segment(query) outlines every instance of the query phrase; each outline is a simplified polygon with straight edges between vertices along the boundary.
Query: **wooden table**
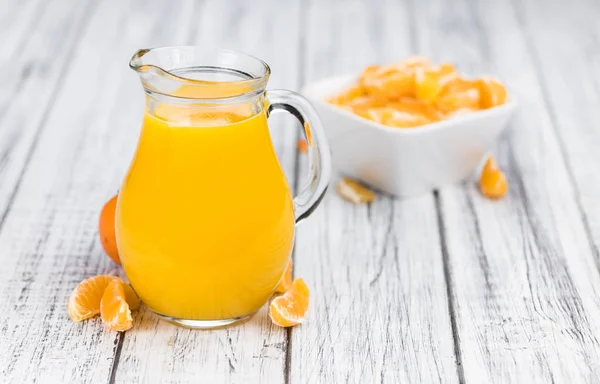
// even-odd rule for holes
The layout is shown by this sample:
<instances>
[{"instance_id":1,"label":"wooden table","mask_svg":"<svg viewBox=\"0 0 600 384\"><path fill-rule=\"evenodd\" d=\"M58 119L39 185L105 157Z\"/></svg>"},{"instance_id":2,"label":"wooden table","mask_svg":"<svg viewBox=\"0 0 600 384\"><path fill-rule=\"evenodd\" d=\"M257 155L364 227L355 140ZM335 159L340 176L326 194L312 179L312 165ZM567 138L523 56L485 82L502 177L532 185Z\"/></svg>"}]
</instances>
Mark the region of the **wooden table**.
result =
<instances>
[{"instance_id":1,"label":"wooden table","mask_svg":"<svg viewBox=\"0 0 600 384\"><path fill-rule=\"evenodd\" d=\"M320 1L126 0L4 0L0 9L0 355L0 382L5 383L160 383L200 382L269 383L428 383L432 382L503 383L596 383L600 381L600 37L600 2L596 0L559 1L379 0ZM74 325L67 317L66 300L72 289L85 277L104 273L123 274L101 251L96 224L101 205L117 190L135 148L144 100L137 76L126 65L137 48L181 44L226 47L258 55L273 66L271 88L299 89L307 82L335 74L356 71L371 63L393 61L415 52L455 63L467 73L493 73L505 80L521 106L494 151L511 184L507 197L495 203L480 196L472 181L419 197L401 200L382 195L369 205L350 205L331 191L320 208L298 230L294 255L295 275L305 277L312 291L310 315L304 325L286 330L272 325L264 308L249 324L224 330L202 332L176 328L142 309L131 332L107 332L98 319ZM294 148L299 132L290 118L275 118L271 128L281 161L293 186L305 181L305 158Z\"/></svg>"}]
</instances>

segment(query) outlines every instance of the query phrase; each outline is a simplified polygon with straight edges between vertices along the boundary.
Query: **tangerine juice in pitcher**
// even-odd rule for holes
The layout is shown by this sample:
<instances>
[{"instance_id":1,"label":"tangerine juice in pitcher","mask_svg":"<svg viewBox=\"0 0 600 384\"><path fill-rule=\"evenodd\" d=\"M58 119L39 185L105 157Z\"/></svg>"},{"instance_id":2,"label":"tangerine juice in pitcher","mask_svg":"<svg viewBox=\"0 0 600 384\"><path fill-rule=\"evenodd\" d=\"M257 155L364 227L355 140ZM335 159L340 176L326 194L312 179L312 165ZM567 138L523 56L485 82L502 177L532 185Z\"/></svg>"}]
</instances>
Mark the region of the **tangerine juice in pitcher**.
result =
<instances>
[{"instance_id":1,"label":"tangerine juice in pitcher","mask_svg":"<svg viewBox=\"0 0 600 384\"><path fill-rule=\"evenodd\" d=\"M296 221L311 212L325 191L329 177L329 154L318 121L310 105L302 97L287 91L264 92L270 69L265 63L250 56L223 50L207 53L196 47L175 47L138 51L130 64L140 75L146 94L146 108L137 150L119 194L116 221L118 247L122 262L130 282L144 303L151 309L168 320L190 327L207 328L231 324L249 317L266 303L283 275L292 251ZM267 123L268 112L279 108L289 110L302 120L308 138L311 166L310 185L294 200L273 148Z\"/></svg>"}]
</instances>

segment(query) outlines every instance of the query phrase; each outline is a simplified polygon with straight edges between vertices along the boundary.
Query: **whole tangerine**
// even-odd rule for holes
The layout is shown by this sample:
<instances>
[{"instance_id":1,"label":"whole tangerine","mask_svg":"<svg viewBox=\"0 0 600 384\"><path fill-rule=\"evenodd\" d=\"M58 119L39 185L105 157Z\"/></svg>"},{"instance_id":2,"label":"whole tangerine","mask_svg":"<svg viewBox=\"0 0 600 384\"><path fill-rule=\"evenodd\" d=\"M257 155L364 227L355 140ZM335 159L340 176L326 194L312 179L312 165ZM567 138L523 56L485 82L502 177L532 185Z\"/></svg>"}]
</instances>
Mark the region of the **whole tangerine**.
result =
<instances>
[{"instance_id":1,"label":"whole tangerine","mask_svg":"<svg viewBox=\"0 0 600 384\"><path fill-rule=\"evenodd\" d=\"M101 212L99 220L99 234L102 246L109 257L117 264L121 265L120 259L117 247L116 239L115 220L116 211L117 195L114 195L104 206Z\"/></svg>"}]
</instances>

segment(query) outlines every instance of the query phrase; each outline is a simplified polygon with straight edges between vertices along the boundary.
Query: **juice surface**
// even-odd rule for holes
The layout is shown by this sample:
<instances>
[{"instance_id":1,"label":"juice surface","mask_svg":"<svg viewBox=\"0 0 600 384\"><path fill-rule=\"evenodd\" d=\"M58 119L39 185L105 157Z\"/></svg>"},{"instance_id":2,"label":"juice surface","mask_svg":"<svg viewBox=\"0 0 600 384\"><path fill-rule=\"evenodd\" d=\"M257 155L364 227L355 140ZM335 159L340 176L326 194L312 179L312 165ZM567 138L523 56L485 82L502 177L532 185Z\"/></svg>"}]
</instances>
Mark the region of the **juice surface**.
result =
<instances>
[{"instance_id":1,"label":"juice surface","mask_svg":"<svg viewBox=\"0 0 600 384\"><path fill-rule=\"evenodd\" d=\"M185 112L165 107L145 115L137 151L119 194L116 222L118 247L122 262L130 282L144 303L151 309L163 315L192 320L217 320L244 316L256 311L267 301L284 272L292 250L295 220L292 196L273 149L264 112L253 115L240 112Z\"/></svg>"}]
</instances>

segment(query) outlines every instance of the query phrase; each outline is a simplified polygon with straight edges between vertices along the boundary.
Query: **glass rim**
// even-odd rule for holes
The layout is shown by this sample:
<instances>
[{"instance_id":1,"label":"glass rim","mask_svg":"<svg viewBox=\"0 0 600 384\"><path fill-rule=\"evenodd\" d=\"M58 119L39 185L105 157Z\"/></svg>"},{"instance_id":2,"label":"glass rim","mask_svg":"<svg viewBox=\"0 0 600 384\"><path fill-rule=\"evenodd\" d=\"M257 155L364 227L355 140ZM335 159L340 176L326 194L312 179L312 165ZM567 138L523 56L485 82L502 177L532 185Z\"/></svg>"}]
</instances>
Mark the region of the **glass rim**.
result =
<instances>
[{"instance_id":1,"label":"glass rim","mask_svg":"<svg viewBox=\"0 0 600 384\"><path fill-rule=\"evenodd\" d=\"M152 92L171 98L202 101L210 99L215 100L225 101L263 92L271 73L269 65L264 61L252 55L229 49L220 48L214 49L206 49L200 46L188 45L164 46L137 50L129 61L129 67L143 78L145 73L153 72L165 78L196 87L217 87L222 88L242 86L249 91L238 93L233 92L229 95L203 98L184 97L162 92L154 87L150 87ZM198 52L214 54L214 57L227 56L247 61L258 68L258 73L249 72L243 68L229 67L219 64L211 64L201 61L192 66L183 66L179 68L163 68L154 62L143 61L150 53L167 56L175 52L182 53L193 53ZM220 81L202 80L184 76L173 71L177 69L194 68L213 68L237 71L250 78L228 81Z\"/></svg>"}]
</instances>

